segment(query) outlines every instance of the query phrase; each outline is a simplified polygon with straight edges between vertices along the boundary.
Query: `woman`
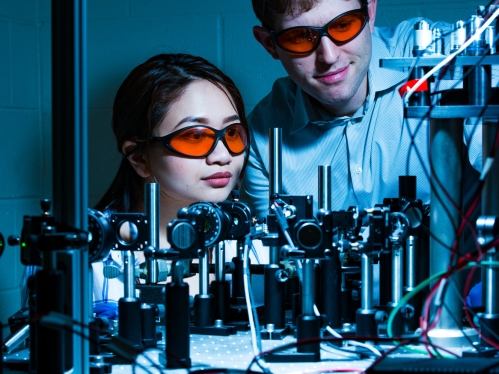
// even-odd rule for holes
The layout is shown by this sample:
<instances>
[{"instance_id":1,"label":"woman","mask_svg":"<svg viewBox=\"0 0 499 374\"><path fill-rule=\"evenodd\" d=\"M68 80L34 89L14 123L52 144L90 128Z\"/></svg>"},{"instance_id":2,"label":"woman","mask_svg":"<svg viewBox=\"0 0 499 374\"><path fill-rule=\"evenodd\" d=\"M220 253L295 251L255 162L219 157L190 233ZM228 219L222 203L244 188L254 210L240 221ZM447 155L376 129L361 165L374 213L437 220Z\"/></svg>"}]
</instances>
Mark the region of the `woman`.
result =
<instances>
[{"instance_id":1,"label":"woman","mask_svg":"<svg viewBox=\"0 0 499 374\"><path fill-rule=\"evenodd\" d=\"M168 248L166 229L168 223L177 218L178 210L198 201L219 202L226 199L239 182L245 165L248 152L249 136L242 97L232 80L213 65L202 58L184 54L159 54L133 69L118 90L114 103L112 124L117 143L118 150L123 156L118 172L110 187L95 208L107 212L144 212L143 183L160 183L160 248ZM94 310L97 314L113 317L115 304L123 293L123 284L115 279L109 280L102 277L102 266L114 264L121 266L120 253L112 251L107 259L94 265Z\"/></svg>"}]
</instances>

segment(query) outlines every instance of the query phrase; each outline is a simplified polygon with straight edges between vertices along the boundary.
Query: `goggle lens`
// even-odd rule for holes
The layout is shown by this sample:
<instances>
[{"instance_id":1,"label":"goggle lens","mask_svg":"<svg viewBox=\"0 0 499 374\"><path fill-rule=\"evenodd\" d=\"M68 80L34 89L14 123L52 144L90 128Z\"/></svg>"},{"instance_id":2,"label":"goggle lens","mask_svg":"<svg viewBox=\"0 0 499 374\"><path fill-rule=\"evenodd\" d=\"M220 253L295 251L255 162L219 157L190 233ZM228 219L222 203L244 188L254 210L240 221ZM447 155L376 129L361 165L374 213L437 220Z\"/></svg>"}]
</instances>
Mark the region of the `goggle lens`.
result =
<instances>
[{"instance_id":1,"label":"goggle lens","mask_svg":"<svg viewBox=\"0 0 499 374\"><path fill-rule=\"evenodd\" d=\"M313 51L319 46L322 36L328 35L334 42L341 43L345 43L353 39L361 33L368 19L367 13L361 10L353 10L345 13L335 18L322 28L310 27L295 27L284 30L276 34L275 38L276 44L285 50L296 53L308 53Z\"/></svg>"},{"instance_id":2,"label":"goggle lens","mask_svg":"<svg viewBox=\"0 0 499 374\"><path fill-rule=\"evenodd\" d=\"M353 38L362 30L366 20L366 15L362 13L350 13L340 18L329 24L328 30L328 34L335 40L339 42L344 42Z\"/></svg>"},{"instance_id":3,"label":"goggle lens","mask_svg":"<svg viewBox=\"0 0 499 374\"><path fill-rule=\"evenodd\" d=\"M319 43L320 37L319 33L315 30L308 28L294 28L287 31L281 34L277 38L277 43L281 48L286 49L290 51L301 53L305 53L312 50L316 48Z\"/></svg>"},{"instance_id":4,"label":"goggle lens","mask_svg":"<svg viewBox=\"0 0 499 374\"><path fill-rule=\"evenodd\" d=\"M237 155L243 153L247 147L248 143L248 138L246 129L240 124L233 124L221 130L216 130L209 127L199 126L185 128L164 137L158 138L153 138L153 140L159 140L163 141L166 147L174 151L183 155L197 157L206 156L214 150L219 139L221 139L230 152Z\"/></svg>"}]
</instances>

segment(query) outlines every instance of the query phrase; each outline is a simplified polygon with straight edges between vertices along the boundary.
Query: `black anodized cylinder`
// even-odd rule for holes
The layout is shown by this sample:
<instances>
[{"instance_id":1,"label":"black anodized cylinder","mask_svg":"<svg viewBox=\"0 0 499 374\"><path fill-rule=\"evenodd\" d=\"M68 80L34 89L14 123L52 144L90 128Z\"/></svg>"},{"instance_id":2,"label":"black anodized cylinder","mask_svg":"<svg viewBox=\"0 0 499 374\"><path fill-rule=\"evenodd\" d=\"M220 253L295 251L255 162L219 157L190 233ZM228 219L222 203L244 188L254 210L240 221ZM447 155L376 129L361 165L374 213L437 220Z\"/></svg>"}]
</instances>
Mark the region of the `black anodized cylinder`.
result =
<instances>
[{"instance_id":1,"label":"black anodized cylinder","mask_svg":"<svg viewBox=\"0 0 499 374\"><path fill-rule=\"evenodd\" d=\"M359 337L378 337L378 326L375 318L376 310L370 310L358 309L356 313L356 335Z\"/></svg>"},{"instance_id":2,"label":"black anodized cylinder","mask_svg":"<svg viewBox=\"0 0 499 374\"><path fill-rule=\"evenodd\" d=\"M320 326L321 322L319 316L305 315L300 315L297 319L297 339L299 343L302 339L317 338L320 336ZM296 350L300 353L311 353L320 354L320 341L306 344L299 344Z\"/></svg>"},{"instance_id":3,"label":"black anodized cylinder","mask_svg":"<svg viewBox=\"0 0 499 374\"><path fill-rule=\"evenodd\" d=\"M233 257L232 261L235 267L234 271L232 274L232 297L235 298L240 297L244 298L245 296L244 289L244 285L243 260L237 257Z\"/></svg>"},{"instance_id":4,"label":"black anodized cylinder","mask_svg":"<svg viewBox=\"0 0 499 374\"><path fill-rule=\"evenodd\" d=\"M336 250L331 258L320 260L320 293L319 311L327 316L327 322L330 327L335 328L342 328L341 313L342 302L341 291L341 264L338 251Z\"/></svg>"},{"instance_id":5,"label":"black anodized cylinder","mask_svg":"<svg viewBox=\"0 0 499 374\"><path fill-rule=\"evenodd\" d=\"M230 319L230 283L227 281L213 281L210 286L212 294L214 298L213 304L214 308L213 316L215 320L221 320L227 323Z\"/></svg>"},{"instance_id":6,"label":"black anodized cylinder","mask_svg":"<svg viewBox=\"0 0 499 374\"><path fill-rule=\"evenodd\" d=\"M140 301L138 298L123 298L118 301L118 313L119 317L118 322L119 336L127 341L135 347L141 347L141 342Z\"/></svg>"},{"instance_id":7,"label":"black anodized cylinder","mask_svg":"<svg viewBox=\"0 0 499 374\"><path fill-rule=\"evenodd\" d=\"M194 326L201 327L210 326L214 326L213 309L214 299L212 294L202 295L199 294L194 296Z\"/></svg>"},{"instance_id":8,"label":"black anodized cylinder","mask_svg":"<svg viewBox=\"0 0 499 374\"><path fill-rule=\"evenodd\" d=\"M417 195L416 186L416 176L399 176L399 198L414 199L416 199Z\"/></svg>"},{"instance_id":9,"label":"black anodized cylinder","mask_svg":"<svg viewBox=\"0 0 499 374\"><path fill-rule=\"evenodd\" d=\"M409 106L429 106L431 104L429 91L416 91L410 96L409 101ZM414 80L421 79L425 74L425 68L415 66L410 75L409 80Z\"/></svg>"},{"instance_id":10,"label":"black anodized cylinder","mask_svg":"<svg viewBox=\"0 0 499 374\"><path fill-rule=\"evenodd\" d=\"M54 373L52 374L64 373L65 359L64 330L38 325L37 333L36 352L36 361L37 373ZM64 302L63 298L64 292L64 276L62 272L57 270L41 270L36 273L36 307L37 317L45 315L52 312L64 313Z\"/></svg>"},{"instance_id":11,"label":"black anodized cylinder","mask_svg":"<svg viewBox=\"0 0 499 374\"><path fill-rule=\"evenodd\" d=\"M156 336L156 312L155 305L151 304L143 303L140 310L141 314L141 327L142 345L146 348L157 347Z\"/></svg>"},{"instance_id":12,"label":"black anodized cylinder","mask_svg":"<svg viewBox=\"0 0 499 374\"><path fill-rule=\"evenodd\" d=\"M275 264L270 264L265 266L264 271L264 302L265 306L264 311L264 318L265 324L274 324L274 328L281 329L285 327L285 302L284 283L279 281L276 276L276 272L280 270L279 266Z\"/></svg>"},{"instance_id":13,"label":"black anodized cylinder","mask_svg":"<svg viewBox=\"0 0 499 374\"><path fill-rule=\"evenodd\" d=\"M497 346L499 342L498 336L499 334L499 314L478 313L480 329L480 333L482 337L484 337L495 344ZM480 340L480 347L491 347L493 346L482 338Z\"/></svg>"},{"instance_id":14,"label":"black anodized cylinder","mask_svg":"<svg viewBox=\"0 0 499 374\"><path fill-rule=\"evenodd\" d=\"M190 317L189 294L189 287L187 283L183 282L173 282L167 284L165 288L166 301L165 308L166 334L165 338L166 344L167 368L190 368L191 364L190 355Z\"/></svg>"}]
</instances>

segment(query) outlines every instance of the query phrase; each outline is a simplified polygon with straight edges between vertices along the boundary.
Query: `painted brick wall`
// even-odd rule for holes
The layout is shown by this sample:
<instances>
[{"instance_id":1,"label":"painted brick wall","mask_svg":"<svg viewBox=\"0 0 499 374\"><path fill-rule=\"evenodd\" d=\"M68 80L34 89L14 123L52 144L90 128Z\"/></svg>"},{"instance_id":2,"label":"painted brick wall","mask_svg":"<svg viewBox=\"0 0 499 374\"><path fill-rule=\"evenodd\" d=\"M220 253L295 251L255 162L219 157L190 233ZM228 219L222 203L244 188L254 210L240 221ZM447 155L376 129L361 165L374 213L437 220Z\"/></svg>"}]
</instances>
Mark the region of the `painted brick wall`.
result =
<instances>
[{"instance_id":1,"label":"painted brick wall","mask_svg":"<svg viewBox=\"0 0 499 374\"><path fill-rule=\"evenodd\" d=\"M120 83L133 67L155 54L163 52L184 52L201 55L214 63L232 77L243 93L247 110L251 110L270 89L274 79L286 75L279 63L273 60L253 38L251 27L257 23L248 0L87 0L88 18L89 155L89 202L94 203L106 189L115 173L120 157L116 150L110 127L112 100ZM39 199L51 196L50 9L50 0L0 0L0 127L2 131L0 150L0 231L6 236L20 233L23 215L39 214ZM392 25L406 18L420 16L452 22L458 19L466 19L482 2L474 0L379 0L376 24L380 26ZM8 246L0 261L0 321L4 321L19 308L19 288L23 267L19 262L19 250Z\"/></svg>"},{"instance_id":2,"label":"painted brick wall","mask_svg":"<svg viewBox=\"0 0 499 374\"><path fill-rule=\"evenodd\" d=\"M1 133L0 156L0 232L6 237L14 234L19 235L22 227L23 214L34 215L40 213L39 202L41 198L50 197L51 186L50 99L50 46L47 41L50 28L48 23L42 21L43 6L41 2L24 0L12 2L7 0L0 0L0 125ZM6 323L8 317L20 309L20 284L24 268L20 262L19 247L7 247L0 261L0 321Z\"/></svg>"}]
</instances>

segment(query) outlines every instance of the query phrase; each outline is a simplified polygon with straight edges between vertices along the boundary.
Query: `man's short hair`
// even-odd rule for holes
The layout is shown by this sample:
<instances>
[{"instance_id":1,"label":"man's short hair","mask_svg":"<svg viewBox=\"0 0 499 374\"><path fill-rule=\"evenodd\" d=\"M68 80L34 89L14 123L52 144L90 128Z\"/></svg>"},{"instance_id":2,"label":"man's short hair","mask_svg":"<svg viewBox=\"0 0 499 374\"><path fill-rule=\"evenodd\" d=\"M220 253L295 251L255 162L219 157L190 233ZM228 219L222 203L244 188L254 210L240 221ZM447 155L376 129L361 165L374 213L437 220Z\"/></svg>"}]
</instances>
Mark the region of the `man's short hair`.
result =
<instances>
[{"instance_id":1,"label":"man's short hair","mask_svg":"<svg viewBox=\"0 0 499 374\"><path fill-rule=\"evenodd\" d=\"M252 4L255 15L260 21L264 27L271 29L274 27L274 23L277 15L285 15L296 16L310 10L318 3L323 0L252 0Z\"/></svg>"},{"instance_id":2,"label":"man's short hair","mask_svg":"<svg viewBox=\"0 0 499 374\"><path fill-rule=\"evenodd\" d=\"M317 4L323 0L252 0L253 9L256 16L265 28L273 29L276 16L281 15L287 15L295 17L312 9ZM366 0L358 0L360 4L369 2Z\"/></svg>"}]
</instances>

